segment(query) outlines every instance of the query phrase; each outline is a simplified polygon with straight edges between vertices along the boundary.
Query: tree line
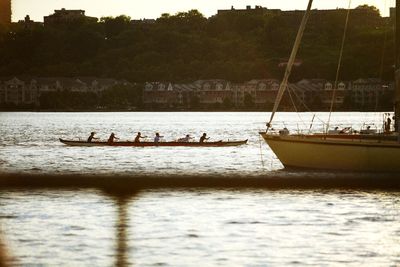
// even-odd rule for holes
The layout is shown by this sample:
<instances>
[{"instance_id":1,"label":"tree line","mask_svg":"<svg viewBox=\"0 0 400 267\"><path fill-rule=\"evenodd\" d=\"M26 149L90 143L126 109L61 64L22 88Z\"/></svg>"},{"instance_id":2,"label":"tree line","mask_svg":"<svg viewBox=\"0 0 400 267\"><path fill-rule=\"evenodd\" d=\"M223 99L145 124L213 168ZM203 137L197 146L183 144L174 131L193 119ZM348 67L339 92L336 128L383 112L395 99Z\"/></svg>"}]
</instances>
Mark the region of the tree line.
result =
<instances>
[{"instance_id":1,"label":"tree line","mask_svg":"<svg viewBox=\"0 0 400 267\"><path fill-rule=\"evenodd\" d=\"M154 23L137 22L133 23L129 17L123 15L116 17L103 17L96 24L83 19L57 26L28 27L19 23L6 27L0 25L0 76L27 74L37 76L85 76L110 77L140 83L151 81L187 82L195 80L217 78L237 82L265 78L281 78L285 69L278 64L288 58L303 12L279 12L275 13L251 12L226 12L206 19L197 9L172 15L163 13ZM369 6L359 6L350 16L340 79L345 80L354 80L361 77L376 77L392 81L394 58L393 23L387 18L381 17L377 9ZM335 77L346 14L345 10L326 12L313 10L298 56L302 64L294 69L291 82L304 78L323 78L331 80Z\"/></svg>"}]
</instances>

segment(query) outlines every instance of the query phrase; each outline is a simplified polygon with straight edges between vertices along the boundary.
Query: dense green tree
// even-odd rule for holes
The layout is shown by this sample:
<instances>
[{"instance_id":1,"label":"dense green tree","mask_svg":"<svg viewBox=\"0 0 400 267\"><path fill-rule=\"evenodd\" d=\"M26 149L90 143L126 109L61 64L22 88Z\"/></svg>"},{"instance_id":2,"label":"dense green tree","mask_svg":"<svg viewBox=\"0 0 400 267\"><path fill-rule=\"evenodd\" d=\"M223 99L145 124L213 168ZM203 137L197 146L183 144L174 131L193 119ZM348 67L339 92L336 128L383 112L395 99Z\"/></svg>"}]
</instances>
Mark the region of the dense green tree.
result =
<instances>
[{"instance_id":1,"label":"dense green tree","mask_svg":"<svg viewBox=\"0 0 400 267\"><path fill-rule=\"evenodd\" d=\"M128 16L102 17L98 23L88 22L84 20L55 27L24 27L18 24L8 27L0 26L0 76L26 74L41 76L74 76L79 75L117 78L137 82L168 80L174 82L218 78L238 82L262 78L281 78L285 69L277 65L288 59L303 11L267 13L257 12L228 12L206 19L197 9L172 15L163 13L155 22L131 21ZM362 5L351 12L340 75L341 79L350 80L362 77L379 77L392 80L394 45L391 21L380 16L378 10L374 7ZM291 82L304 78L319 78L334 79L337 65L341 40L343 34L346 9L345 10L312 12L298 56L303 63L294 69Z\"/></svg>"},{"instance_id":2,"label":"dense green tree","mask_svg":"<svg viewBox=\"0 0 400 267\"><path fill-rule=\"evenodd\" d=\"M104 34L106 38L111 38L115 36L128 29L130 25L130 17L123 15L121 15L114 18L115 17L104 17L100 18L100 23L103 24L104 30Z\"/></svg>"},{"instance_id":3,"label":"dense green tree","mask_svg":"<svg viewBox=\"0 0 400 267\"><path fill-rule=\"evenodd\" d=\"M362 4L364 5L360 5L355 8L358 9L363 9L370 10L370 11L378 14L379 16L379 9L377 7L368 5L366 4Z\"/></svg>"}]
</instances>

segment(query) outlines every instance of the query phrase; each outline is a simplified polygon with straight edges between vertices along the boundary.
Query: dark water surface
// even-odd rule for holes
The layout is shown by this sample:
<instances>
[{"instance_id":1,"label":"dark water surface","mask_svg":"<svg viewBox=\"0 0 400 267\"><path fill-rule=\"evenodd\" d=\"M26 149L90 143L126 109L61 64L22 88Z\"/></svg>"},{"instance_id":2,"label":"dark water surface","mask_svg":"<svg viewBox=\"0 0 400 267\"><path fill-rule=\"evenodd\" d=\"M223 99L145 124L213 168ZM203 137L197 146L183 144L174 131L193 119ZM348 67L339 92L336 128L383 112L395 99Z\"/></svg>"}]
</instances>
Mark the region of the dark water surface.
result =
<instances>
[{"instance_id":1,"label":"dark water surface","mask_svg":"<svg viewBox=\"0 0 400 267\"><path fill-rule=\"evenodd\" d=\"M327 189L303 190L263 190L259 189L225 190L198 189L146 190L127 196L116 196L96 190L7 189L0 191L0 229L3 240L13 257L11 262L19 266L110 266L114 265L163 266L399 266L400 260L400 193L395 191ZM260 141L257 131L263 129L268 114L262 113L0 113L0 168L3 173L38 174L81 174L95 176L101 173L112 176L159 175L188 175L260 176L267 177L275 174L282 166L267 146ZM158 130L168 141L189 133L197 137L204 131L214 140L227 139L250 139L247 146L224 148L118 148L114 147L90 148L68 147L59 143L57 138L87 138L88 133L94 130L104 139L113 130L122 140L133 139L136 130L151 136ZM337 125L360 127L364 121L379 123L382 119L382 113L336 113L333 117ZM295 113L281 113L276 116L292 131L297 130L299 118ZM333 179L340 175L333 173L308 173L308 176ZM295 172L278 171L282 177L301 175ZM303 114L303 120L309 122L313 114ZM322 124L316 123L315 129L322 129ZM327 114L320 112L319 117L326 118Z\"/></svg>"}]
</instances>

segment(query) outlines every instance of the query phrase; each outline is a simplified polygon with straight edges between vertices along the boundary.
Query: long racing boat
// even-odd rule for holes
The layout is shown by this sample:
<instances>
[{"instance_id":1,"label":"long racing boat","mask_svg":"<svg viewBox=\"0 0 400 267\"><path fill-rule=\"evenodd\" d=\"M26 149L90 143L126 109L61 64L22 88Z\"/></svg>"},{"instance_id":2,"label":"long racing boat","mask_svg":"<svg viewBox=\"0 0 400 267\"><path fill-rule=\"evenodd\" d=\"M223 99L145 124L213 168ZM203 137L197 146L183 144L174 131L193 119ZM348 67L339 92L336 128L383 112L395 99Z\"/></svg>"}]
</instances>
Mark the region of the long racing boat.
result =
<instances>
[{"instance_id":1,"label":"long racing boat","mask_svg":"<svg viewBox=\"0 0 400 267\"><path fill-rule=\"evenodd\" d=\"M221 141L223 140L212 142L180 142L176 141L162 142L154 143L156 142L142 142L122 141L118 141L110 143L106 141L94 141L90 142L84 141L66 140L59 138L60 142L66 145L71 146L119 146L138 147L161 146L174 146L197 147L224 147L237 146L242 145L247 143L247 139L238 141Z\"/></svg>"}]
</instances>

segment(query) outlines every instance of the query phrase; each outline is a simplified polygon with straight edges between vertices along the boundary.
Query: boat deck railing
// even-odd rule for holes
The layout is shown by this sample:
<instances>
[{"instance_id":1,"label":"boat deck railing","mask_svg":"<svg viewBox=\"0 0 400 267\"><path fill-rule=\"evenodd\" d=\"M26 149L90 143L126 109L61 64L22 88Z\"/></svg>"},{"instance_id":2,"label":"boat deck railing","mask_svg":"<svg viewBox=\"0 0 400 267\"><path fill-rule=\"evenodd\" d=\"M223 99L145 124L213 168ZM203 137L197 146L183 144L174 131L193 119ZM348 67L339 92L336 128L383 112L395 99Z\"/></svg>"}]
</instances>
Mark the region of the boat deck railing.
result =
<instances>
[{"instance_id":1,"label":"boat deck railing","mask_svg":"<svg viewBox=\"0 0 400 267\"><path fill-rule=\"evenodd\" d=\"M291 134L304 135L317 133L324 134L362 134L384 134L385 132L384 127L373 123L366 123L354 125L350 123L338 123L334 124L330 123L327 130L327 123L322 121L315 121L309 125L305 122L295 125L291 125L289 126L287 122L283 121L275 121L273 127L269 129L269 133L275 133L277 134L284 129L288 129ZM392 126L390 130L395 130ZM263 128L260 132L265 131Z\"/></svg>"}]
</instances>

